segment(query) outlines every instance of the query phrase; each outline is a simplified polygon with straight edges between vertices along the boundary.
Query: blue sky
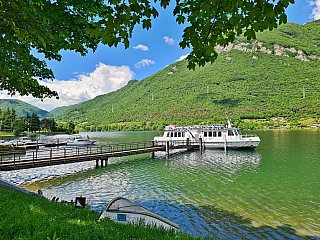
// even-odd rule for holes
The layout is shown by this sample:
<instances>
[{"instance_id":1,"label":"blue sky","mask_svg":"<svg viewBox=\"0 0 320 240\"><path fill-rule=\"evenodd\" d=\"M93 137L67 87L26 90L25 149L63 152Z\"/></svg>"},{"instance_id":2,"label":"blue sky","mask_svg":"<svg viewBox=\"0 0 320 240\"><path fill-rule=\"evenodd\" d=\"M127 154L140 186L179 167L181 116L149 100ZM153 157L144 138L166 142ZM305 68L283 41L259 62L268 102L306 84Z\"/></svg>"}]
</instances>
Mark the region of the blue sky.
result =
<instances>
[{"instance_id":1,"label":"blue sky","mask_svg":"<svg viewBox=\"0 0 320 240\"><path fill-rule=\"evenodd\" d=\"M61 62L53 61L47 61L48 67L52 69L55 75L55 79L44 84L48 86L52 89L58 91L61 100L50 99L46 99L42 102L29 96L25 97L14 96L14 97L46 110L51 110L56 107L74 104L83 101L91 99L98 95L105 94L123 87L129 80L134 79L141 80L161 70L191 52L190 49L181 49L178 44L181 41L184 27L177 24L172 14L173 8L173 3L165 10L158 8L159 13L159 17L153 20L151 29L145 30L140 26L136 26L134 30L129 49L125 50L123 45L119 44L118 48L100 45L95 53L91 51L84 57L77 53L69 51L62 52L63 58ZM288 22L303 24L320 18L320 0L309 1L305 0L296 0L295 4L289 6L287 10ZM7 94L1 93L0 98L11 98Z\"/></svg>"}]
</instances>

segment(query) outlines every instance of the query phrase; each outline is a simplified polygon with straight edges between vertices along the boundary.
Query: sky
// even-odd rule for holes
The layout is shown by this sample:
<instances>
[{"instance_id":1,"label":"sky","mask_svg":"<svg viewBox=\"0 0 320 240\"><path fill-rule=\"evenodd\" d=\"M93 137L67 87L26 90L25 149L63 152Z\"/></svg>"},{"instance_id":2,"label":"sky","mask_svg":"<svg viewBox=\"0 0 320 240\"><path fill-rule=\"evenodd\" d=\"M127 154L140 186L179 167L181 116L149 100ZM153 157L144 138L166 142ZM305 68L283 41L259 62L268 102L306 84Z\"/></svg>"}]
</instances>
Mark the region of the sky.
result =
<instances>
[{"instance_id":1,"label":"sky","mask_svg":"<svg viewBox=\"0 0 320 240\"><path fill-rule=\"evenodd\" d=\"M125 50L123 45L119 44L117 48L111 47L100 44L94 54L90 49L88 54L83 57L78 53L70 51L65 51L61 52L63 57L60 62L53 60L47 61L48 67L52 69L56 79L39 82L58 92L60 99L51 98L41 101L30 96L22 96L16 95L11 97L4 91L0 93L0 99L18 99L31 104L45 110L49 111L57 107L66 106L89 100L99 95L106 94L116 90L126 85L128 81L135 79L140 80L152 75L173 63L186 57L191 51L191 49L181 49L178 43L182 40L183 30L185 26L177 24L172 13L173 9L173 3L166 9L157 8L160 16L152 21L152 27L148 31L137 25L133 32L133 36L130 42L130 47ZM289 6L286 11L289 22L301 24L320 19L320 0L296 0L296 3ZM39 58L43 57L35 52L32 53Z\"/></svg>"}]
</instances>

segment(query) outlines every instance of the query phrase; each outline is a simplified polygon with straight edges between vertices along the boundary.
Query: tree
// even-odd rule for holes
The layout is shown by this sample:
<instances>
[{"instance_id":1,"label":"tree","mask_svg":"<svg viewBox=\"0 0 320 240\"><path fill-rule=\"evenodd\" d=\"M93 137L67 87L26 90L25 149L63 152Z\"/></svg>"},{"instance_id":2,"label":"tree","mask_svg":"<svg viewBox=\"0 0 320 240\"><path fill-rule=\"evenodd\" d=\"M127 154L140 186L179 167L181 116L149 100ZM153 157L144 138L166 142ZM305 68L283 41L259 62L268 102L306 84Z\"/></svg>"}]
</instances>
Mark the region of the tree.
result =
<instances>
[{"instance_id":1,"label":"tree","mask_svg":"<svg viewBox=\"0 0 320 240\"><path fill-rule=\"evenodd\" d=\"M32 113L31 117L30 126L30 131L33 132L40 131L40 124L39 115L38 117L37 113Z\"/></svg>"},{"instance_id":2,"label":"tree","mask_svg":"<svg viewBox=\"0 0 320 240\"><path fill-rule=\"evenodd\" d=\"M55 118L45 118L40 121L41 125L41 128L46 131L51 132L55 132L57 128L56 125L57 125L54 119Z\"/></svg>"},{"instance_id":3,"label":"tree","mask_svg":"<svg viewBox=\"0 0 320 240\"><path fill-rule=\"evenodd\" d=\"M95 51L99 43L117 47L121 41L127 49L134 26L141 23L143 28L148 30L151 26L151 19L158 17L158 12L151 1L147 0L127 1L116 0L112 1L97 0L93 1L80 0L76 1L70 0L59 1L39 0L30 0L26 1L16 0L0 0L0 90L8 90L10 94L20 93L22 95L31 95L38 98L53 97L58 97L57 93L40 84L38 80L55 78L52 70L48 69L45 61L40 60L30 53L33 48L47 59L60 61L62 57L59 51L64 50L74 50L83 56L87 54L89 48ZM191 47L193 52L187 57L189 69L194 69L196 65L203 66L208 62L214 62L217 57L215 46L220 45L225 46L234 41L236 35L243 33L248 39L255 38L255 33L259 31L270 30L287 21L285 10L295 0L280 0L276 2L271 0L177 0L173 13L178 24L187 24L180 44L181 48ZM170 0L155 0L163 9L169 5Z\"/></svg>"},{"instance_id":4,"label":"tree","mask_svg":"<svg viewBox=\"0 0 320 240\"><path fill-rule=\"evenodd\" d=\"M23 132L25 125L25 123L23 117L16 119L13 123L13 132L15 136L19 136L21 133L22 132Z\"/></svg>"},{"instance_id":5,"label":"tree","mask_svg":"<svg viewBox=\"0 0 320 240\"><path fill-rule=\"evenodd\" d=\"M69 120L67 123L67 131L70 133L72 133L75 128L75 125L73 120Z\"/></svg>"}]
</instances>

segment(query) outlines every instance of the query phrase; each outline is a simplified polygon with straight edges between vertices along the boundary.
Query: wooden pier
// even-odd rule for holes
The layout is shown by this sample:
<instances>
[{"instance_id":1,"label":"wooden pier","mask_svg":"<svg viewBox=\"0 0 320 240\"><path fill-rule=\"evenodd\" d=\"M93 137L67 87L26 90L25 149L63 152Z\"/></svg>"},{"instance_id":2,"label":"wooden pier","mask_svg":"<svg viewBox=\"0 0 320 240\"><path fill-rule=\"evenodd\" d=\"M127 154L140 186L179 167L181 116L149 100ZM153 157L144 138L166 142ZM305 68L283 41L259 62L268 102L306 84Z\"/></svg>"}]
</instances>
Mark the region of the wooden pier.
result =
<instances>
[{"instance_id":1,"label":"wooden pier","mask_svg":"<svg viewBox=\"0 0 320 240\"><path fill-rule=\"evenodd\" d=\"M80 162L95 160L98 167L100 162L101 167L108 164L108 159L112 157L119 157L138 154L151 153L151 157L153 158L156 151L165 151L169 154L169 149L197 149L201 148L201 142L181 141L175 141L157 142L151 141L149 142L140 142L128 143L110 144L101 146L73 147L46 148L31 150L23 153L18 151L12 151L10 156L9 154L0 152L0 171L10 171L14 170L32 168L56 165Z\"/></svg>"}]
</instances>

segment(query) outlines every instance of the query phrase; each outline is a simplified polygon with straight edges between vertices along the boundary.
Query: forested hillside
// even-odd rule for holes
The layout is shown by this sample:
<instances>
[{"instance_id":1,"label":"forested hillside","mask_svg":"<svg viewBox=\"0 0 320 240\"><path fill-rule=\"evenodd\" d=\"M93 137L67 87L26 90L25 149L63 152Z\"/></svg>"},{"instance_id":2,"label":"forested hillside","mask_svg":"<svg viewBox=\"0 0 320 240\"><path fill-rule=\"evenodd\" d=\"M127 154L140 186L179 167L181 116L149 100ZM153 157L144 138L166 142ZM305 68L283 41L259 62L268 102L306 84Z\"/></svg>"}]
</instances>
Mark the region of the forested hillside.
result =
<instances>
[{"instance_id":1,"label":"forested hillside","mask_svg":"<svg viewBox=\"0 0 320 240\"><path fill-rule=\"evenodd\" d=\"M316 21L303 25L289 23L281 26L272 32L268 31L258 34L256 40L248 41L242 36L233 44L226 47L217 49L220 53L216 62L194 70L188 70L186 60L172 64L159 72L141 81L131 80L125 87L109 94L96 97L69 110L59 116L59 120L74 120L81 130L125 130L144 129L163 129L163 125L172 124L182 125L191 124L214 123L224 121L225 112L238 124L244 119L269 119L273 117L288 117L291 121L295 121L302 117L315 117L319 115L320 109L320 22Z\"/></svg>"},{"instance_id":2,"label":"forested hillside","mask_svg":"<svg viewBox=\"0 0 320 240\"><path fill-rule=\"evenodd\" d=\"M65 106L55 108L49 112L53 115L51 116L57 116L61 114L69 109L74 107L80 104L73 104L75 105Z\"/></svg>"},{"instance_id":3,"label":"forested hillside","mask_svg":"<svg viewBox=\"0 0 320 240\"><path fill-rule=\"evenodd\" d=\"M25 116L28 112L31 116L33 112L34 113L35 113L41 118L53 117L54 116L50 113L46 111L36 107L32 105L19 100L11 99L0 99L0 108L1 110L14 109L18 117Z\"/></svg>"}]
</instances>

